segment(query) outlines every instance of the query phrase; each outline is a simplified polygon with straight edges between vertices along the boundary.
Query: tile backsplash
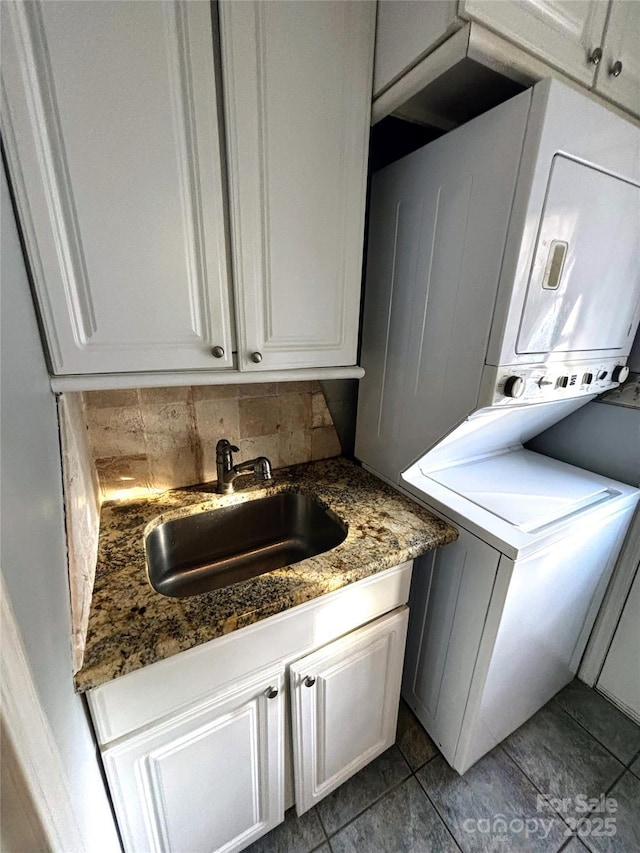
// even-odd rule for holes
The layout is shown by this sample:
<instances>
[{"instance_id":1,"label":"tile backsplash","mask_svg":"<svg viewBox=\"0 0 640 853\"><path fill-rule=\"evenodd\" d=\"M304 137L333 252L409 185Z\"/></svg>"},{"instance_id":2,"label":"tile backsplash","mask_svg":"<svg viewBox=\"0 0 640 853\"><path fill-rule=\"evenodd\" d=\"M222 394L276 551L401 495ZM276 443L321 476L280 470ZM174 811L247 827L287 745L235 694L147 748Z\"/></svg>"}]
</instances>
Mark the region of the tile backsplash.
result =
<instances>
[{"instance_id":1,"label":"tile backsplash","mask_svg":"<svg viewBox=\"0 0 640 853\"><path fill-rule=\"evenodd\" d=\"M100 511L100 499L98 483L85 428L85 415L79 393L60 395L58 402L58 413L60 428L68 562L72 629L72 650L74 673L82 664L96 564Z\"/></svg>"},{"instance_id":2,"label":"tile backsplash","mask_svg":"<svg viewBox=\"0 0 640 853\"><path fill-rule=\"evenodd\" d=\"M340 455L341 446L319 382L310 382L155 388L87 392L83 394L89 440L103 497L110 499L134 489L167 489L215 480L215 445L222 437L241 448L235 459L241 461L260 455L268 456L274 468Z\"/></svg>"}]
</instances>

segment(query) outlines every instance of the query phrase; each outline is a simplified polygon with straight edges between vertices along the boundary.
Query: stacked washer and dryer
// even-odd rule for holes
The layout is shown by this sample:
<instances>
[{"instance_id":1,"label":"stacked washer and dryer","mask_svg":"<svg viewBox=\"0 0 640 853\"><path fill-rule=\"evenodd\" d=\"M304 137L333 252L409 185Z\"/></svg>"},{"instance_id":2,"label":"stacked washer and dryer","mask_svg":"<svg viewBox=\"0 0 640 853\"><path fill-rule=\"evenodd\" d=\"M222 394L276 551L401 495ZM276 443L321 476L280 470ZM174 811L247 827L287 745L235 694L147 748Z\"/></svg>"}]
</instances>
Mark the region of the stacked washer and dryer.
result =
<instances>
[{"instance_id":1,"label":"stacked washer and dryer","mask_svg":"<svg viewBox=\"0 0 640 853\"><path fill-rule=\"evenodd\" d=\"M373 177L361 361L367 373L360 385L355 453L364 466L459 528L458 541L416 563L402 693L453 768L462 773L531 716L574 677L640 493L626 485L527 450L525 442L627 377L626 362L640 318L640 130L557 81L545 81L377 173Z\"/></svg>"}]
</instances>

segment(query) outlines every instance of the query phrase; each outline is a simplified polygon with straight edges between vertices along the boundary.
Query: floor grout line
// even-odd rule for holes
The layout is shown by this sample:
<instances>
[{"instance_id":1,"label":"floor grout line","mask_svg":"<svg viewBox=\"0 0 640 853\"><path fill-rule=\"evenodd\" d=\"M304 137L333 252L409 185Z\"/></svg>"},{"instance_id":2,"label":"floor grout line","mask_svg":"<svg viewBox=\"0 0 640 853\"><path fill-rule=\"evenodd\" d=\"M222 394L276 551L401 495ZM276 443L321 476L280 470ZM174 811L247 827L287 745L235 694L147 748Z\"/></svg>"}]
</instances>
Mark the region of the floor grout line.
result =
<instances>
[{"instance_id":1,"label":"floor grout line","mask_svg":"<svg viewBox=\"0 0 640 853\"><path fill-rule=\"evenodd\" d=\"M459 850L463 853L462 848L455 837L452 830L435 803L431 798L428 793L418 779L416 778L421 790L431 805L450 836L458 850ZM424 766L429 763L427 761Z\"/></svg>"},{"instance_id":2,"label":"floor grout line","mask_svg":"<svg viewBox=\"0 0 640 853\"><path fill-rule=\"evenodd\" d=\"M310 849L309 853L318 853L326 844L330 852L334 851L332 841L340 834L404 785L413 777L418 785L421 792L444 828L455 849L461 853L464 849L454 834L454 830L445 816L418 777L423 770L442 754L438 751L414 769L397 741L393 744L402 760L406 775L394 782L379 795L329 834L317 804L314 808L323 836L322 841ZM535 793L546 800L549 810L548 814L558 821L558 828L564 827L570 832L556 849L556 853L564 853L576 838L584 853L589 849L584 843L579 833L581 822L592 816L593 812L578 816L566 815L554 806L552 801L556 798L549 792L544 792L503 743L494 748L502 753ZM637 779L630 767L640 758L640 750L634 754L628 762L623 762L592 732L569 712L552 699L552 703L582 731L616 761L620 768L615 780L606 788L605 796L609 796L628 771Z\"/></svg>"},{"instance_id":3,"label":"floor grout line","mask_svg":"<svg viewBox=\"0 0 640 853\"><path fill-rule=\"evenodd\" d=\"M626 766L623 770L615 780L609 787L606 791L604 795L609 795L613 789L620 781L626 773L629 772Z\"/></svg>"},{"instance_id":4,"label":"floor grout line","mask_svg":"<svg viewBox=\"0 0 640 853\"><path fill-rule=\"evenodd\" d=\"M438 752L422 764L414 770L411 771L413 776L414 775L419 772L438 757L443 755L439 752Z\"/></svg>"},{"instance_id":5,"label":"floor grout line","mask_svg":"<svg viewBox=\"0 0 640 853\"><path fill-rule=\"evenodd\" d=\"M553 807L549 801L546 793L542 791L534 781L503 746L499 743L498 747L513 764L516 768L529 782L532 786L549 804L552 810L559 818L564 825L574 833L574 829L567 821L563 814ZM572 834L562 846L558 849L557 853L564 849L573 838L579 836Z\"/></svg>"},{"instance_id":6,"label":"floor grout line","mask_svg":"<svg viewBox=\"0 0 640 853\"><path fill-rule=\"evenodd\" d=\"M635 761L640 758L640 749L633 757L627 766L627 770L628 769L633 773L634 771L630 769L635 762Z\"/></svg>"},{"instance_id":7,"label":"floor grout line","mask_svg":"<svg viewBox=\"0 0 640 853\"><path fill-rule=\"evenodd\" d=\"M573 840L577 838L582 847L586 853L590 850L584 844L579 836L570 836L572 837L567 838L566 842L560 847L557 853L561 853L567 849L569 845L573 842Z\"/></svg>"},{"instance_id":8,"label":"floor grout line","mask_svg":"<svg viewBox=\"0 0 640 853\"><path fill-rule=\"evenodd\" d=\"M556 707L574 722L594 740L604 749L617 761L624 766L626 766L624 762L616 755L592 732L583 724L570 713L557 703L555 701L555 696L551 701L554 705Z\"/></svg>"},{"instance_id":9,"label":"floor grout line","mask_svg":"<svg viewBox=\"0 0 640 853\"><path fill-rule=\"evenodd\" d=\"M327 832L327 839L329 840L334 837L357 819L382 800L385 796L401 786L406 781L411 778L411 771L409 774L400 780L394 783L383 793L370 802L369 804L358 812L344 824L339 827L329 835Z\"/></svg>"},{"instance_id":10,"label":"floor grout line","mask_svg":"<svg viewBox=\"0 0 640 853\"><path fill-rule=\"evenodd\" d=\"M320 812L316 804L315 808L316 814L325 837L325 840L328 841L329 837Z\"/></svg>"}]
</instances>

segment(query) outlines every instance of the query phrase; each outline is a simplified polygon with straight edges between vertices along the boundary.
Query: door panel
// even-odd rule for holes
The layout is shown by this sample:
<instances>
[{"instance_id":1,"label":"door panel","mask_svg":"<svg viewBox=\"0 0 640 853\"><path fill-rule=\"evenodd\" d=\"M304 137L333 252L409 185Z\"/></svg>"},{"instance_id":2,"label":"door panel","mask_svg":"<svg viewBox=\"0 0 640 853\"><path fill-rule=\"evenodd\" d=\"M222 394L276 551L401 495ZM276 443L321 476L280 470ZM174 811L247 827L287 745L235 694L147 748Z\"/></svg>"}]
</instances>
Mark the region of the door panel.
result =
<instances>
[{"instance_id":1,"label":"door panel","mask_svg":"<svg viewBox=\"0 0 640 853\"><path fill-rule=\"evenodd\" d=\"M239 337L239 367L251 370L355 364L356 359L373 52L375 2L311 2L222 2L220 8L230 179ZM252 361L252 353L260 353L262 361Z\"/></svg>"},{"instance_id":2,"label":"door panel","mask_svg":"<svg viewBox=\"0 0 640 853\"><path fill-rule=\"evenodd\" d=\"M290 668L296 801L297 813L302 814L394 743L408 610L403 607L365 627L351 633L293 664Z\"/></svg>"},{"instance_id":3,"label":"door panel","mask_svg":"<svg viewBox=\"0 0 640 853\"><path fill-rule=\"evenodd\" d=\"M164 723L126 739L119 745L106 750L103 757L126 850L132 853L143 850L166 853L187 850L191 853L240 850L284 819L284 682L282 670L273 668L234 689ZM269 689L278 691L272 699L266 695Z\"/></svg>"},{"instance_id":4,"label":"door panel","mask_svg":"<svg viewBox=\"0 0 640 853\"><path fill-rule=\"evenodd\" d=\"M61 1L54 3L2 4L3 85L5 92L2 128L6 142L11 175L54 372L69 374L232 366L228 286L211 22L209 4L170 2L123 3L105 0L83 3ZM224 348L224 357L215 359L210 350L215 344Z\"/></svg>"},{"instance_id":5,"label":"door panel","mask_svg":"<svg viewBox=\"0 0 640 853\"><path fill-rule=\"evenodd\" d=\"M640 571L637 571L596 686L601 691L638 723L640 723L640 643L638 627L638 615L640 611Z\"/></svg>"}]
</instances>

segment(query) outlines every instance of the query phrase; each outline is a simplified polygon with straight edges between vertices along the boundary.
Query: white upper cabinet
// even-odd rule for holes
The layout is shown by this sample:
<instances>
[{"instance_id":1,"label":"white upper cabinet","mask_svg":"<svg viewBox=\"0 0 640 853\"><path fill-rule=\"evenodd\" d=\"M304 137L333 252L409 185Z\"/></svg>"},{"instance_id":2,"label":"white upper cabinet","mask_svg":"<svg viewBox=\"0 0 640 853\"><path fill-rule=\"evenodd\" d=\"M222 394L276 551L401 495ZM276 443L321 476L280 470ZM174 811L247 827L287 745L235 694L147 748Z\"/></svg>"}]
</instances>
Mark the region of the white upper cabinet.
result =
<instances>
[{"instance_id":1,"label":"white upper cabinet","mask_svg":"<svg viewBox=\"0 0 640 853\"><path fill-rule=\"evenodd\" d=\"M223 142L217 122L223 99L216 82L217 32L210 3L171 0L2 3L2 125L13 186L53 373L70 375L228 368L250 369L329 368L356 365L375 16L375 2L233 2L221 8L229 187L223 186ZM232 317L225 193L231 200L236 317ZM241 336L235 361L234 318Z\"/></svg>"},{"instance_id":2,"label":"white upper cabinet","mask_svg":"<svg viewBox=\"0 0 640 853\"><path fill-rule=\"evenodd\" d=\"M640 116L640 12L640 0L451 0L378 0L372 119L375 123L391 113L448 130L507 98L512 91L507 82L529 85L547 77L569 78L636 116Z\"/></svg>"},{"instance_id":3,"label":"white upper cabinet","mask_svg":"<svg viewBox=\"0 0 640 853\"><path fill-rule=\"evenodd\" d=\"M629 110L636 115L640 115L640 2L636 0L612 0L607 28L603 44L604 50L603 57L599 67L595 90L610 100Z\"/></svg>"},{"instance_id":4,"label":"white upper cabinet","mask_svg":"<svg viewBox=\"0 0 640 853\"><path fill-rule=\"evenodd\" d=\"M211 17L209 3L156 2L65 2L2 3L2 125L13 186L54 374L230 367L232 356L218 120Z\"/></svg>"},{"instance_id":5,"label":"white upper cabinet","mask_svg":"<svg viewBox=\"0 0 640 853\"><path fill-rule=\"evenodd\" d=\"M460 0L459 10L462 16L482 23L589 87L593 82L596 66L590 58L594 50L601 46L608 5L604 0L519 0L513 3L502 0Z\"/></svg>"},{"instance_id":6,"label":"white upper cabinet","mask_svg":"<svg viewBox=\"0 0 640 853\"><path fill-rule=\"evenodd\" d=\"M356 364L375 16L375 2L328 2L279 0L275 2L221 2L220 16L238 334L238 362L240 369L272 369Z\"/></svg>"},{"instance_id":7,"label":"white upper cabinet","mask_svg":"<svg viewBox=\"0 0 640 853\"><path fill-rule=\"evenodd\" d=\"M463 22L457 19L457 0L429 0L429 2L416 2L416 0L378 0L373 92L375 97L395 80L415 64L425 52L446 35L461 26Z\"/></svg>"}]
</instances>

